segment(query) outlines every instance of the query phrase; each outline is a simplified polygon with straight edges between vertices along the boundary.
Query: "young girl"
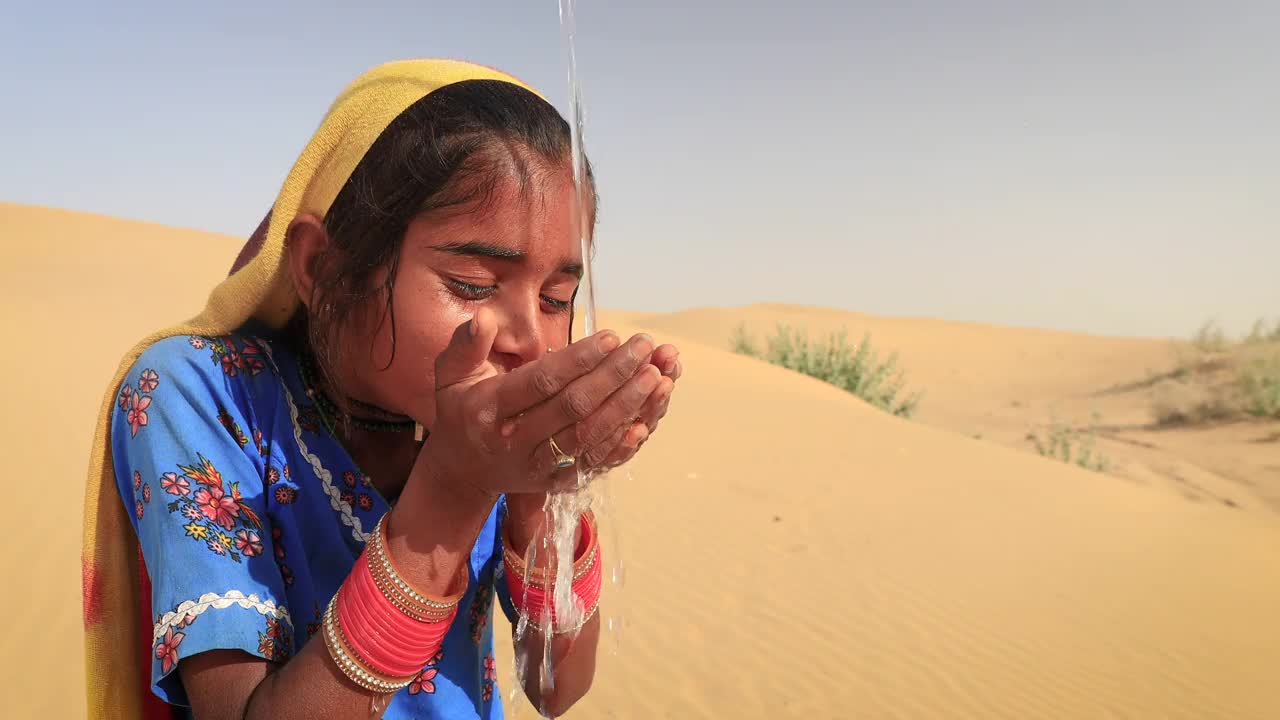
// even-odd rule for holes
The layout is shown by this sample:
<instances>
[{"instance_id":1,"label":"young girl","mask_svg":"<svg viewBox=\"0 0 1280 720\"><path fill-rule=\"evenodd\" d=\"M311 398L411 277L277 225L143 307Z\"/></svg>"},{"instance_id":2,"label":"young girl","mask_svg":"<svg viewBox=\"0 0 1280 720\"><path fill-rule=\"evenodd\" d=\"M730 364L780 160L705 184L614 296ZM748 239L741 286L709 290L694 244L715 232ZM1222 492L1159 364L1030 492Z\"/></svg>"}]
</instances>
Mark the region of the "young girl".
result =
<instances>
[{"instance_id":1,"label":"young girl","mask_svg":"<svg viewBox=\"0 0 1280 720\"><path fill-rule=\"evenodd\" d=\"M90 711L93 717L350 718L385 710L387 718L497 718L503 715L493 653L492 606L496 596L508 615L555 605L546 584L554 558L541 558L526 572L524 555L539 532L546 495L573 486L580 472L616 466L631 459L664 416L680 369L677 350L642 335L623 339L608 330L570 344L572 305L585 263L577 235L568 125L549 103L517 80L493 69L454 61L406 61L374 68L344 90L295 165L271 211L199 318L146 339L126 358L104 404L91 471L86 511L85 592ZM551 681L543 682L543 635L532 631L516 642L528 663L523 690L544 714L559 715L586 693L595 669L601 553L590 512L579 521L573 590L577 613L555 606Z\"/></svg>"}]
</instances>

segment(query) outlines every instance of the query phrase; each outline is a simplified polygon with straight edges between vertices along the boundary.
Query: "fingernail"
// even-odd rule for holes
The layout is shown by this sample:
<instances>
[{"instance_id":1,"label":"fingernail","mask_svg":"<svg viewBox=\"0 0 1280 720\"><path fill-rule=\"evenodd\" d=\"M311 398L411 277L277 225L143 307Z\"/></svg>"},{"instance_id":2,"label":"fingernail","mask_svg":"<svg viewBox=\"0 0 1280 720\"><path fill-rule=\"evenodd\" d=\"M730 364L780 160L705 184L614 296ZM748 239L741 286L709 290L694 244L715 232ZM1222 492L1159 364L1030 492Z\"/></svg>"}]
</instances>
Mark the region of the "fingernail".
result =
<instances>
[{"instance_id":1,"label":"fingernail","mask_svg":"<svg viewBox=\"0 0 1280 720\"><path fill-rule=\"evenodd\" d=\"M637 356L642 357L646 357L654 350L654 343L652 337L647 334L641 333L634 338L633 343L633 349Z\"/></svg>"},{"instance_id":2,"label":"fingernail","mask_svg":"<svg viewBox=\"0 0 1280 720\"><path fill-rule=\"evenodd\" d=\"M639 383L639 388L643 394L650 394L657 386L663 377L661 375L654 366L648 366L642 373Z\"/></svg>"},{"instance_id":3,"label":"fingernail","mask_svg":"<svg viewBox=\"0 0 1280 720\"><path fill-rule=\"evenodd\" d=\"M637 447L647 439L649 433L648 432L648 427L642 424L638 426L640 428L638 434L633 431L634 435L634 438L631 443L632 447Z\"/></svg>"},{"instance_id":4,"label":"fingernail","mask_svg":"<svg viewBox=\"0 0 1280 720\"><path fill-rule=\"evenodd\" d=\"M620 344L620 338L614 333L608 330L599 341L599 348L602 353L608 353L617 348Z\"/></svg>"}]
</instances>

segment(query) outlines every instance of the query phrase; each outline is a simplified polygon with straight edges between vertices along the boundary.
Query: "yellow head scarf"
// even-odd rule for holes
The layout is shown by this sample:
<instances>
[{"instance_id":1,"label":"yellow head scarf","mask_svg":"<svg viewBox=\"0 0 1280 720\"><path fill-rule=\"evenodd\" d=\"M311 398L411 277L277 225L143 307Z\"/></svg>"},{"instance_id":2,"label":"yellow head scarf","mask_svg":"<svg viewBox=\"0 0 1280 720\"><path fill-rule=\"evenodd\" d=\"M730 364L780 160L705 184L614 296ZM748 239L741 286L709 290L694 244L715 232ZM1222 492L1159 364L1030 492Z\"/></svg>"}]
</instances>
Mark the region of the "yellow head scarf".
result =
<instances>
[{"instance_id":1,"label":"yellow head scarf","mask_svg":"<svg viewBox=\"0 0 1280 720\"><path fill-rule=\"evenodd\" d=\"M384 64L361 75L340 94L289 173L256 240L261 243L250 257L242 256L233 273L213 290L202 313L186 323L162 330L142 340L124 357L107 391L98 417L86 488L82 562L89 718L163 718L169 711L150 693L150 618L141 617L150 603L139 594L146 581L138 557L138 545L115 483L110 439L111 413L117 391L129 367L148 346L162 338L183 334L216 336L233 332L252 317L276 328L284 325L299 304L283 261L286 230L298 213L312 213L322 218L353 171L380 133L404 110L432 91L460 81L482 79L507 81L537 92L513 77L491 68L456 60L409 60Z\"/></svg>"}]
</instances>

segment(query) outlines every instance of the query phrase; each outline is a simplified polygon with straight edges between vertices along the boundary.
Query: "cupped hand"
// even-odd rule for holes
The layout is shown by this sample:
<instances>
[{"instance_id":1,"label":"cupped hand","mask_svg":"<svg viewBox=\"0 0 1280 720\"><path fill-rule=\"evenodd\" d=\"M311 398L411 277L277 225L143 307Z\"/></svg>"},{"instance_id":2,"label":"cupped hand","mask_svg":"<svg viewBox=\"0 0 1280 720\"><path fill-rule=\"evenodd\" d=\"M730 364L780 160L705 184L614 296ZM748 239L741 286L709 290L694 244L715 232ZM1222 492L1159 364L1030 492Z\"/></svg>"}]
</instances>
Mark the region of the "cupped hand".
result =
<instances>
[{"instance_id":1,"label":"cupped hand","mask_svg":"<svg viewBox=\"0 0 1280 720\"><path fill-rule=\"evenodd\" d=\"M545 493L574 487L579 471L596 469L614 458L632 435L635 418L660 419L665 401L656 396L661 386L672 381L653 362L655 351L652 339L640 334L623 343L613 332L604 331L503 374L497 374L488 360L498 327L492 314L482 309L472 320L457 329L449 345L436 361L435 421L418 460L428 468L427 475L470 485L491 498L504 493ZM563 453L576 459L575 467L561 468L551 438ZM667 351L659 359L668 364L674 359Z\"/></svg>"}]
</instances>

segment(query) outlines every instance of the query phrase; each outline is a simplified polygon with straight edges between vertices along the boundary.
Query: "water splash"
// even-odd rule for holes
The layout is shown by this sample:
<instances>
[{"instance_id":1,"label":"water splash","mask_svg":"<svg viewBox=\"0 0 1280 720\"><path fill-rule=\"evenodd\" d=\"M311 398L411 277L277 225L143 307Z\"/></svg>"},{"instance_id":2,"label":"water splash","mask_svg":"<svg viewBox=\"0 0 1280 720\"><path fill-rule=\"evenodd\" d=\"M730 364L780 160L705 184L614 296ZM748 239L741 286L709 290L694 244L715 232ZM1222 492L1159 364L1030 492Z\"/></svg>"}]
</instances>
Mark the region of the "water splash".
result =
<instances>
[{"instance_id":1,"label":"water splash","mask_svg":"<svg viewBox=\"0 0 1280 720\"><path fill-rule=\"evenodd\" d=\"M527 552L525 586L529 586L529 571L538 565L538 556L553 552L555 572L552 590L560 627L579 627L584 620L583 609L571 589L576 531L581 513L594 509L600 534L602 570L604 574L601 605L601 638L615 655L619 650L623 617L615 610L606 615L605 601L616 602L616 591L621 589L625 579L612 501L604 473L586 473L579 469L577 487L572 491L549 495L545 504L542 527ZM574 186L571 224L578 237L583 259L583 276L576 301L583 310L585 338L598 331L592 255L592 207L594 203L594 190L588 177L584 144L584 115L581 90L577 74L575 0L557 0L568 76L572 174ZM533 626L543 635L540 684L544 692L554 688L554 664L552 656L553 624L548 609L540 618L531 618L522 612L514 629L518 648ZM509 692L509 714L515 715L515 699L527 676L530 658L516 651L513 670L515 677Z\"/></svg>"}]
</instances>

